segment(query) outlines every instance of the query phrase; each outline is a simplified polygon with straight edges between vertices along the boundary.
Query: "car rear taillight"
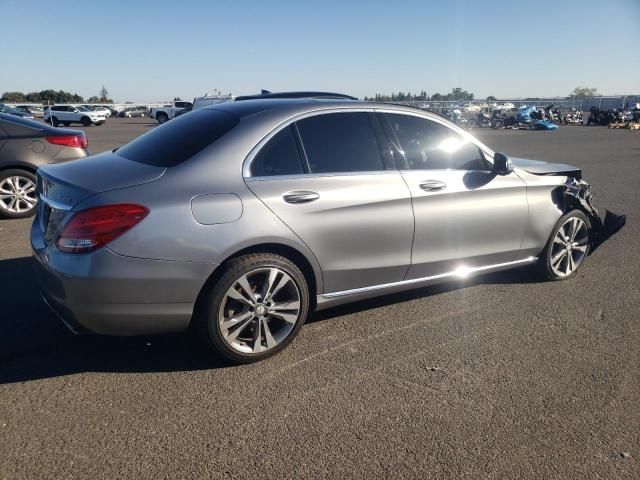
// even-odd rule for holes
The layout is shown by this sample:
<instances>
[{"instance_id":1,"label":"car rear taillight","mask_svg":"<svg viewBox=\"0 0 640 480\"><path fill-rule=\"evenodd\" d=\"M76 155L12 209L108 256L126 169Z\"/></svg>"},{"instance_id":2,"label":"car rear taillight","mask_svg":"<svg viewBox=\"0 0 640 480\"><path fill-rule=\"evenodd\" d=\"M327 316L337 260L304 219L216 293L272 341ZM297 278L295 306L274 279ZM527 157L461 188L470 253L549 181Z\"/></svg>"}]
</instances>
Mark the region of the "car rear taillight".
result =
<instances>
[{"instance_id":1,"label":"car rear taillight","mask_svg":"<svg viewBox=\"0 0 640 480\"><path fill-rule=\"evenodd\" d=\"M62 136L53 136L45 137L46 141L52 144L71 147L83 148L87 148L88 144L87 139L85 135L64 135Z\"/></svg>"},{"instance_id":2,"label":"car rear taillight","mask_svg":"<svg viewBox=\"0 0 640 480\"><path fill-rule=\"evenodd\" d=\"M134 204L118 204L92 208L75 213L64 227L57 240L56 245L60 251L70 253L85 253L93 251L105 245L126 232L146 217L149 211L146 207Z\"/></svg>"}]
</instances>

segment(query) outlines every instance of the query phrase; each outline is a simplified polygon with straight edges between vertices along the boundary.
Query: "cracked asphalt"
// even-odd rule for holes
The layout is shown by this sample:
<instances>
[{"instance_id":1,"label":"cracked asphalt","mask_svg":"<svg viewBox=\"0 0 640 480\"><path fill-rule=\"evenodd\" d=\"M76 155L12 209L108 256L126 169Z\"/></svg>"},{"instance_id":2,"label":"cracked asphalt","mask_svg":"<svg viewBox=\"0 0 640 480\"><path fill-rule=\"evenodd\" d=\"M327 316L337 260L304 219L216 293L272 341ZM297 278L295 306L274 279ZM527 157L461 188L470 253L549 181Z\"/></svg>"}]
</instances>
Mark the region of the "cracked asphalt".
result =
<instances>
[{"instance_id":1,"label":"cracked asphalt","mask_svg":"<svg viewBox=\"0 0 640 480\"><path fill-rule=\"evenodd\" d=\"M477 135L493 148L512 155L576 164L592 184L597 206L628 215L627 225L588 257L575 279L540 284L524 269L403 293L315 314L289 348L269 360L249 366L229 367L218 363L189 335L124 338L72 336L40 301L32 272L28 236L30 221L0 221L0 479L133 478L141 479L178 478L640 478L640 228L637 220L640 209L640 132L591 127L561 127L557 132L477 131ZM104 126L86 128L92 152L115 148L152 127L147 119L111 119Z\"/></svg>"}]
</instances>

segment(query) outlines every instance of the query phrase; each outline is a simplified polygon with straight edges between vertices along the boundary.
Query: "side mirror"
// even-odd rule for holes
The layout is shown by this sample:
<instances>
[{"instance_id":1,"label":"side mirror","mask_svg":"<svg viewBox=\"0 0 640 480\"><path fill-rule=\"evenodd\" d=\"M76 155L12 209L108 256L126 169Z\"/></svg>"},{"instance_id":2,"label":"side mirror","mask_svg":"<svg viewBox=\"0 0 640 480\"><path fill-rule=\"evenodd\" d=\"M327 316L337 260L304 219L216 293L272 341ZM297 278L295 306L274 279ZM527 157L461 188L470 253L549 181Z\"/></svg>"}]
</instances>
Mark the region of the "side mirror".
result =
<instances>
[{"instance_id":1,"label":"side mirror","mask_svg":"<svg viewBox=\"0 0 640 480\"><path fill-rule=\"evenodd\" d=\"M506 175L513 172L514 168L513 164L510 160L508 156L503 153L495 152L493 159L493 170L496 174L501 175Z\"/></svg>"}]
</instances>

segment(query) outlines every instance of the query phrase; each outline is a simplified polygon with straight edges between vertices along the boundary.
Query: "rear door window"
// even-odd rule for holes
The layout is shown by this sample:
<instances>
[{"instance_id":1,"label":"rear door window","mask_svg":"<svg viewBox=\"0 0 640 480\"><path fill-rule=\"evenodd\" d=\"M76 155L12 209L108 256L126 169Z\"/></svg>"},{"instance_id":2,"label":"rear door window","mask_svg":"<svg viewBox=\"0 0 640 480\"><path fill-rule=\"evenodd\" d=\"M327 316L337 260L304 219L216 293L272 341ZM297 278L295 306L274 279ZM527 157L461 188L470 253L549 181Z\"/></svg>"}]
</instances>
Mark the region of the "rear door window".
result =
<instances>
[{"instance_id":1,"label":"rear door window","mask_svg":"<svg viewBox=\"0 0 640 480\"><path fill-rule=\"evenodd\" d=\"M235 116L228 113L215 110L199 110L188 115L180 116L170 122L157 127L136 139L118 150L117 154L127 159L150 165L162 167L171 167L182 163L213 143L230 131L239 123L239 119Z\"/></svg>"},{"instance_id":2,"label":"rear door window","mask_svg":"<svg viewBox=\"0 0 640 480\"><path fill-rule=\"evenodd\" d=\"M251 175L255 177L260 176L294 175L304 173L303 165L299 150L292 129L294 128L290 126L278 132L273 138L271 138L256 156L251 165Z\"/></svg>"},{"instance_id":3,"label":"rear door window","mask_svg":"<svg viewBox=\"0 0 640 480\"><path fill-rule=\"evenodd\" d=\"M343 113L321 114L298 121L297 125L309 164L310 173L330 173L376 171L385 169L380 145L369 114L365 112L347 112Z\"/></svg>"}]
</instances>

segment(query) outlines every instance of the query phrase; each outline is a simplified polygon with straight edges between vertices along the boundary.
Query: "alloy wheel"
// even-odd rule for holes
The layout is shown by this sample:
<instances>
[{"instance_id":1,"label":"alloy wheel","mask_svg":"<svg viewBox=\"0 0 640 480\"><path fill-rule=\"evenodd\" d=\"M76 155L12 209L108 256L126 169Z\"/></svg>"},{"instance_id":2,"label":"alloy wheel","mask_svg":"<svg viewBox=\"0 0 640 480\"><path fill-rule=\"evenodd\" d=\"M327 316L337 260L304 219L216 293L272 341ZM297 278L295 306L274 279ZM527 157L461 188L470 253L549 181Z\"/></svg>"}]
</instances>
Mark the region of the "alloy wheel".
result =
<instances>
[{"instance_id":1,"label":"alloy wheel","mask_svg":"<svg viewBox=\"0 0 640 480\"><path fill-rule=\"evenodd\" d=\"M270 350L289 337L300 318L301 306L300 290L291 276L282 269L275 267L261 267L244 274L234 282L223 297L218 316L218 323L222 337L227 345L237 352L255 354Z\"/></svg>"},{"instance_id":2,"label":"alloy wheel","mask_svg":"<svg viewBox=\"0 0 640 480\"><path fill-rule=\"evenodd\" d=\"M588 247L589 233L586 223L580 217L569 217L563 224L556 233L551 247L550 258L550 266L555 275L559 277L566 277L572 274L579 266L586 255Z\"/></svg>"},{"instance_id":3,"label":"alloy wheel","mask_svg":"<svg viewBox=\"0 0 640 480\"><path fill-rule=\"evenodd\" d=\"M31 179L20 176L13 176L3 179L0 183L0 208L11 213L24 213L34 208L37 202L35 183Z\"/></svg>"}]
</instances>

